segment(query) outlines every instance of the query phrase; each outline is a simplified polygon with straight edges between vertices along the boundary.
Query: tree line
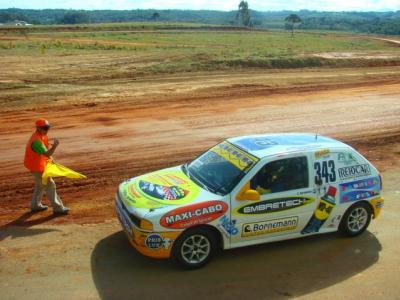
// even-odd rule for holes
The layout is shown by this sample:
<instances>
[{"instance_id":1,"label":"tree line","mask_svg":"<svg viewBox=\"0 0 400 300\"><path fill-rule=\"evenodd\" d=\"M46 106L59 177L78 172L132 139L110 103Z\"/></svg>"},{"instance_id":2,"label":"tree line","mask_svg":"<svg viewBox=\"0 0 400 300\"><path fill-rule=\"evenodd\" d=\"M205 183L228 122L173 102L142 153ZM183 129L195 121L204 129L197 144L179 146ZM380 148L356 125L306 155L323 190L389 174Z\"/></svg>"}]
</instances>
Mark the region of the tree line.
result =
<instances>
[{"instance_id":1,"label":"tree line","mask_svg":"<svg viewBox=\"0 0 400 300\"><path fill-rule=\"evenodd\" d=\"M400 35L400 11L394 12L321 12L305 10L293 11L260 12L251 9L246 1L240 1L237 10L228 12L207 10L156 10L152 9L144 10L75 10L53 9L36 10L26 9L0 9L0 23L7 23L15 20L24 21L34 24L69 24L92 23L152 21L169 22L187 22L207 24L242 26L257 28L274 29L292 29L297 28L305 30L309 29L324 30L347 31L385 34ZM291 15L297 15L302 22L293 22L287 19Z\"/></svg>"}]
</instances>

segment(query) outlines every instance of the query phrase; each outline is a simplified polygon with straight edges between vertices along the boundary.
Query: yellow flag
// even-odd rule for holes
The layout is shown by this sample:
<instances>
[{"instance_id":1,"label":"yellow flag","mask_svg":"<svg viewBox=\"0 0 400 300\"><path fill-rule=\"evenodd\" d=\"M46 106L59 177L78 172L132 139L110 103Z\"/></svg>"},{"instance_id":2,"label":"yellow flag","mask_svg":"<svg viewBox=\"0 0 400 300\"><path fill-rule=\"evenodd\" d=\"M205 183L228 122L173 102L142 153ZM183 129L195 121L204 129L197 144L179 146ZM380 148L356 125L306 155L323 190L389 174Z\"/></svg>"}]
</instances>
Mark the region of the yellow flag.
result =
<instances>
[{"instance_id":1,"label":"yellow flag","mask_svg":"<svg viewBox=\"0 0 400 300\"><path fill-rule=\"evenodd\" d=\"M84 175L74 171L66 167L59 164L53 162L53 161L49 160L42 175L42 184L45 185L47 184L49 176L50 177L63 177L80 179L84 179L88 178Z\"/></svg>"}]
</instances>

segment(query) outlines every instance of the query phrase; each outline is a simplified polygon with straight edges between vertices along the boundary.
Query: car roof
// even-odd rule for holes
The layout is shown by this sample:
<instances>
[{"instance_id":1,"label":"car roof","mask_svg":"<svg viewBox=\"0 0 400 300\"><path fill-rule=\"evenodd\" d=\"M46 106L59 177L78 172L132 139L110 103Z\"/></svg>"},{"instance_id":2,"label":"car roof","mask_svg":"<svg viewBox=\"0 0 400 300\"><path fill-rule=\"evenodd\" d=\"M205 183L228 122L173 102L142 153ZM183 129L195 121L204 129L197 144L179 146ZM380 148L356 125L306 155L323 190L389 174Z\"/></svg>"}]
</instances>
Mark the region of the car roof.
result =
<instances>
[{"instance_id":1,"label":"car roof","mask_svg":"<svg viewBox=\"0 0 400 300\"><path fill-rule=\"evenodd\" d=\"M315 134L305 133L280 133L276 134L266 134L243 136L235 137L227 139L227 141L255 156L259 158L290 152L313 151L325 149L340 148L345 148L352 149L351 147L335 139Z\"/></svg>"}]
</instances>

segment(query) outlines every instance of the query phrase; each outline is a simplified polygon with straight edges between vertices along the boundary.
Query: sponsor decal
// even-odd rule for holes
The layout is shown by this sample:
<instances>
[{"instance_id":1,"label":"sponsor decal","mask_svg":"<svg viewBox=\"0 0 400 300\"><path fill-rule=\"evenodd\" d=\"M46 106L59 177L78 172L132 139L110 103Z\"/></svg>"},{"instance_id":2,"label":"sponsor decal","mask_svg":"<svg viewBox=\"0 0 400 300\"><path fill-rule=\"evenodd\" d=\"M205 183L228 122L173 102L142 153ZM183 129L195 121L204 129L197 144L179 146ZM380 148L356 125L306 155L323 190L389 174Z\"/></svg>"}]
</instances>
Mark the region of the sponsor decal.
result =
<instances>
[{"instance_id":1,"label":"sponsor decal","mask_svg":"<svg viewBox=\"0 0 400 300\"><path fill-rule=\"evenodd\" d=\"M314 192L313 190L306 190L308 191L303 191L297 192L297 195L301 195L310 194Z\"/></svg>"},{"instance_id":2,"label":"sponsor decal","mask_svg":"<svg viewBox=\"0 0 400 300\"><path fill-rule=\"evenodd\" d=\"M185 190L178 186L166 186L153 183L141 180L139 182L139 187L143 192L152 197L162 200L178 200L183 198L190 192L186 190Z\"/></svg>"},{"instance_id":3,"label":"sponsor decal","mask_svg":"<svg viewBox=\"0 0 400 300\"><path fill-rule=\"evenodd\" d=\"M357 164L358 162L354 156L350 153L346 153L340 152L338 155L337 159L339 163L347 165Z\"/></svg>"},{"instance_id":4,"label":"sponsor decal","mask_svg":"<svg viewBox=\"0 0 400 300\"><path fill-rule=\"evenodd\" d=\"M256 203L249 204L241 207L237 210L237 213L247 215L261 214L272 213L282 211L299 207L312 203L314 199L306 197L288 197L286 198L280 198L268 200L261 201Z\"/></svg>"},{"instance_id":5,"label":"sponsor decal","mask_svg":"<svg viewBox=\"0 0 400 300\"><path fill-rule=\"evenodd\" d=\"M156 234L151 234L153 235L150 235L146 238L145 243L146 246L151 249L156 249L161 248L163 243L163 239L160 235Z\"/></svg>"},{"instance_id":6,"label":"sponsor decal","mask_svg":"<svg viewBox=\"0 0 400 300\"><path fill-rule=\"evenodd\" d=\"M141 176L141 177L125 181L121 186L120 190L124 198L124 202L129 205L139 208L148 208L148 209L160 207L167 205L179 205L188 203L194 200L200 192L200 188L193 182L178 168L174 169L163 170Z\"/></svg>"},{"instance_id":7,"label":"sponsor decal","mask_svg":"<svg viewBox=\"0 0 400 300\"><path fill-rule=\"evenodd\" d=\"M267 149L276 145L291 146L290 150L294 148L294 146L299 149L306 149L315 147L316 143L320 142L328 143L332 143L331 139L326 139L317 135L318 136L310 135L292 135L288 136L284 135L272 135L270 136L260 136L246 137L240 139L234 142L247 150L254 150L254 151ZM314 145L308 145L312 143Z\"/></svg>"},{"instance_id":8,"label":"sponsor decal","mask_svg":"<svg viewBox=\"0 0 400 300\"><path fill-rule=\"evenodd\" d=\"M365 176L367 176L371 174L370 167L368 164L363 164L361 165L356 165L340 168L338 169L338 173L341 180L349 179L354 178Z\"/></svg>"},{"instance_id":9,"label":"sponsor decal","mask_svg":"<svg viewBox=\"0 0 400 300\"><path fill-rule=\"evenodd\" d=\"M125 198L129 198L130 201L134 201L135 203L135 198L136 198L140 197L140 193L139 195L136 190L134 185L129 185L128 188L123 191L123 194ZM131 195L134 197L129 197ZM129 194L128 192L129 189Z\"/></svg>"},{"instance_id":10,"label":"sponsor decal","mask_svg":"<svg viewBox=\"0 0 400 300\"><path fill-rule=\"evenodd\" d=\"M145 241L145 244L147 248L157 250L155 249L163 248L168 249L171 245L173 241L174 240L172 240L168 238L164 238L158 234L152 234L148 236Z\"/></svg>"},{"instance_id":11,"label":"sponsor decal","mask_svg":"<svg viewBox=\"0 0 400 300\"><path fill-rule=\"evenodd\" d=\"M229 217L225 215L219 220L221 220L221 224L219 226L223 233L227 236L236 235L239 231L236 227L236 220L230 220L230 218Z\"/></svg>"},{"instance_id":12,"label":"sponsor decal","mask_svg":"<svg viewBox=\"0 0 400 300\"><path fill-rule=\"evenodd\" d=\"M380 189L381 189L379 176L371 178L345 183L339 185L340 191L340 202L345 203L352 202L369 198L374 197L380 194Z\"/></svg>"},{"instance_id":13,"label":"sponsor decal","mask_svg":"<svg viewBox=\"0 0 400 300\"><path fill-rule=\"evenodd\" d=\"M325 193L321 198L319 203L314 213L305 227L301 232L302 234L306 234L315 232L319 232L320 229L325 222L329 217L333 210L336 205L336 198L337 188L334 186L328 186L328 187Z\"/></svg>"},{"instance_id":14,"label":"sponsor decal","mask_svg":"<svg viewBox=\"0 0 400 300\"><path fill-rule=\"evenodd\" d=\"M258 138L246 138L238 140L236 143L246 149L249 150L253 151L266 149L273 146L278 145L278 143L268 138L262 137Z\"/></svg>"},{"instance_id":15,"label":"sponsor decal","mask_svg":"<svg viewBox=\"0 0 400 300\"><path fill-rule=\"evenodd\" d=\"M167 228L180 229L187 228L195 225L208 223L220 217L225 214L228 209L228 205L222 201L208 201L203 203L194 204L178 208L171 211L164 215L160 220L160 225Z\"/></svg>"},{"instance_id":16,"label":"sponsor decal","mask_svg":"<svg viewBox=\"0 0 400 300\"><path fill-rule=\"evenodd\" d=\"M217 145L210 150L224 158L235 166L242 171L248 172L250 169L259 159L255 157L235 146L225 141Z\"/></svg>"},{"instance_id":17,"label":"sponsor decal","mask_svg":"<svg viewBox=\"0 0 400 300\"><path fill-rule=\"evenodd\" d=\"M323 149L315 152L315 157L318 158L325 156L328 156L330 154L330 150L328 149Z\"/></svg>"},{"instance_id":18,"label":"sponsor decal","mask_svg":"<svg viewBox=\"0 0 400 300\"><path fill-rule=\"evenodd\" d=\"M330 228L334 228L338 226L340 222L342 215L336 215L338 216L334 216L331 220L328 226Z\"/></svg>"},{"instance_id":19,"label":"sponsor decal","mask_svg":"<svg viewBox=\"0 0 400 300\"><path fill-rule=\"evenodd\" d=\"M297 228L298 222L298 217L292 217L270 220L264 221L244 224L242 228L242 237L245 237L261 235L279 232L293 230Z\"/></svg>"}]
</instances>

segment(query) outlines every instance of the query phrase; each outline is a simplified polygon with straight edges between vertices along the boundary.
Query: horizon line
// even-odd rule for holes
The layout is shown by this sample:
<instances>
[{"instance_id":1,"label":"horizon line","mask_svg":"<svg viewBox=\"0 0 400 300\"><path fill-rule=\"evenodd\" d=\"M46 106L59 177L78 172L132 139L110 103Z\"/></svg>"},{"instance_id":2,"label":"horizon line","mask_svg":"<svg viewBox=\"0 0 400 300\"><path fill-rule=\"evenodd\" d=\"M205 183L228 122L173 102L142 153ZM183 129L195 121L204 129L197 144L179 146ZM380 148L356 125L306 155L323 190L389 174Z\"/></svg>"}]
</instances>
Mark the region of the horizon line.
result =
<instances>
[{"instance_id":1,"label":"horizon line","mask_svg":"<svg viewBox=\"0 0 400 300\"><path fill-rule=\"evenodd\" d=\"M136 11L140 10L144 11L148 10L167 11L175 10L178 11L203 11L226 12L232 12L237 11L237 9L233 10L225 10L203 9L186 9L166 8L160 9L152 8L120 9L95 9L73 8L25 8L15 7L1 8L0 6L0 10L12 9L31 10L64 10L87 11ZM263 12L299 12L303 11L314 12L330 12L351 13L358 12L362 13L375 12L381 13L390 12L400 12L400 10L383 9L379 10L334 10L336 11L330 10L314 10L306 9L290 10L286 9L276 10L265 10L249 9L250 11Z\"/></svg>"}]
</instances>

